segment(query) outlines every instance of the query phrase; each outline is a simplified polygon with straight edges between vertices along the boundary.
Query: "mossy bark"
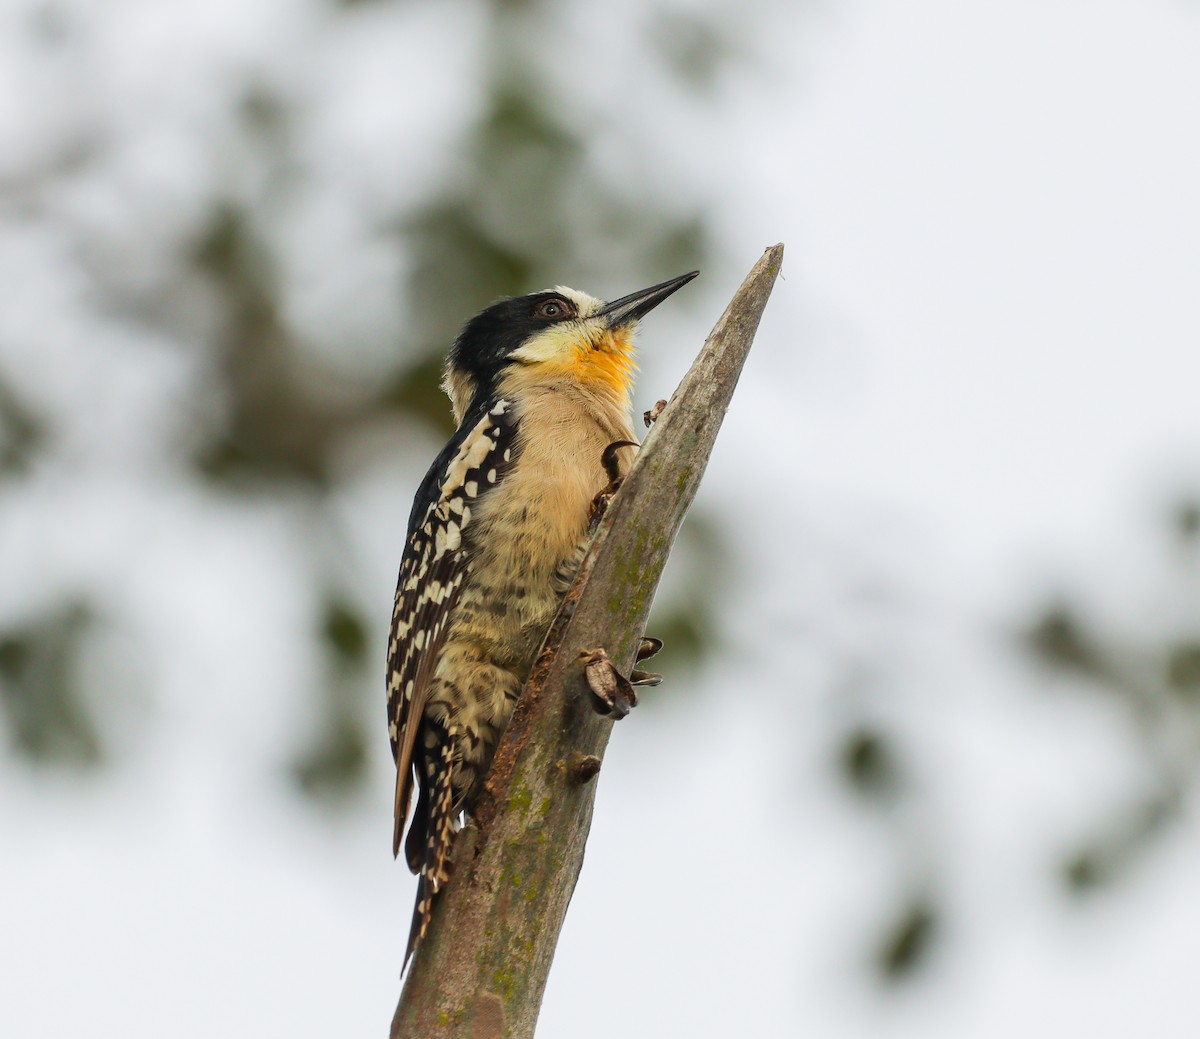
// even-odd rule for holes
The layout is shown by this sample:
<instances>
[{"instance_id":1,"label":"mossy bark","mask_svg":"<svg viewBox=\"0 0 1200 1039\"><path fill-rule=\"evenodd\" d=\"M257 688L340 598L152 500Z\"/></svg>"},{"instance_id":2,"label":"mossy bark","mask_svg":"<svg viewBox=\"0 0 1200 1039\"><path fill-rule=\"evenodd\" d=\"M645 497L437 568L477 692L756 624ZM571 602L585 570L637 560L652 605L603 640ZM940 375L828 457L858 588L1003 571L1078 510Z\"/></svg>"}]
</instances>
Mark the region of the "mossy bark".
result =
<instances>
[{"instance_id":1,"label":"mossy bark","mask_svg":"<svg viewBox=\"0 0 1200 1039\"><path fill-rule=\"evenodd\" d=\"M614 723L594 713L579 657L580 651L602 646L619 669L629 673L672 542L692 501L782 261L782 245L769 248L736 293L685 378L651 430L618 494L612 500L541 652L496 755L472 824L460 833L453 850L454 876L437 903L429 933L415 956L392 1023L391 1039L528 1039L532 1037L557 940L582 863L596 789L596 773Z\"/></svg>"}]
</instances>

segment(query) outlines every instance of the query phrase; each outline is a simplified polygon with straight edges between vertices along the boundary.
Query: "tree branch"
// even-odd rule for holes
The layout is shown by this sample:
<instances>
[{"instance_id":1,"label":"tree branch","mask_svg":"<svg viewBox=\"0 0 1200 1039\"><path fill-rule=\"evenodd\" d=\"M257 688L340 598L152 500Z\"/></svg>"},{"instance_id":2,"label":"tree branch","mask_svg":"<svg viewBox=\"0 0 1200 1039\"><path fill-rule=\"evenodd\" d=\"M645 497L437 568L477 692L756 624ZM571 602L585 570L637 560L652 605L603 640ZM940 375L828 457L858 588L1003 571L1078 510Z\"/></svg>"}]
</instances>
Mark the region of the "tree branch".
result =
<instances>
[{"instance_id":1,"label":"tree branch","mask_svg":"<svg viewBox=\"0 0 1200 1039\"><path fill-rule=\"evenodd\" d=\"M697 489L782 261L783 246L769 248L734 296L687 375L649 433L623 485L610 504L547 638L500 744L471 824L459 834L453 851L454 876L439 898L429 933L415 957L392 1023L391 1039L462 1037L473 1039L528 1039L532 1036L557 940L580 869L591 820L598 771L613 722L594 712L584 682L580 651L602 646L622 673L629 674L671 544Z\"/></svg>"}]
</instances>

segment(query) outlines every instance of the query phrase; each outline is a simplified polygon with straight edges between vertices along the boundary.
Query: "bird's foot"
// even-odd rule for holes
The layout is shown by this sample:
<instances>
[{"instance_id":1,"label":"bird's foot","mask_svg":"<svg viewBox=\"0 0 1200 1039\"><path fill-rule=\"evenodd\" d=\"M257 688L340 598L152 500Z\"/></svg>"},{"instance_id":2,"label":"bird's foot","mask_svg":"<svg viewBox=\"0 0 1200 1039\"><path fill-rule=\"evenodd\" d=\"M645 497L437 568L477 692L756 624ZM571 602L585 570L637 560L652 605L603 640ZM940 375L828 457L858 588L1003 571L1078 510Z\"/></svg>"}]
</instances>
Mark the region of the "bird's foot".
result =
<instances>
[{"instance_id":1,"label":"bird's foot","mask_svg":"<svg viewBox=\"0 0 1200 1039\"><path fill-rule=\"evenodd\" d=\"M643 636L640 643L635 659L636 664L657 654L661 650L663 642L655 637ZM661 684L664 677L660 674L645 671L635 668L630 675L630 681L633 686L646 686L655 687Z\"/></svg>"},{"instance_id":2,"label":"bird's foot","mask_svg":"<svg viewBox=\"0 0 1200 1039\"><path fill-rule=\"evenodd\" d=\"M643 636L640 641L640 645L635 658L636 663L654 656L662 649L663 645L662 640L648 636Z\"/></svg>"},{"instance_id":3,"label":"bird's foot","mask_svg":"<svg viewBox=\"0 0 1200 1039\"><path fill-rule=\"evenodd\" d=\"M652 408L643 413L643 419L646 427L650 428L659 417L667 404L667 401L659 399Z\"/></svg>"},{"instance_id":4,"label":"bird's foot","mask_svg":"<svg viewBox=\"0 0 1200 1039\"><path fill-rule=\"evenodd\" d=\"M638 702L637 695L629 679L621 675L603 648L580 651L580 658L584 664L584 675L587 686L593 697L592 706L599 714L606 715L618 720L625 717Z\"/></svg>"},{"instance_id":5,"label":"bird's foot","mask_svg":"<svg viewBox=\"0 0 1200 1039\"><path fill-rule=\"evenodd\" d=\"M592 703L597 712L619 720L629 714L630 710L638 704L635 686L656 686L662 683L662 675L634 669L628 678L621 674L601 646L593 649L581 651L580 658L584 664L584 673L587 686L593 697ZM656 653L661 646L661 641L653 638L643 638L637 657L638 662Z\"/></svg>"},{"instance_id":6,"label":"bird's foot","mask_svg":"<svg viewBox=\"0 0 1200 1039\"><path fill-rule=\"evenodd\" d=\"M601 460L606 474L609 478L609 484L596 495L592 502L589 518L589 531L594 531L610 502L620 488L623 478L620 472L618 453L622 448L639 446L636 442L621 440L609 444L604 450Z\"/></svg>"}]
</instances>

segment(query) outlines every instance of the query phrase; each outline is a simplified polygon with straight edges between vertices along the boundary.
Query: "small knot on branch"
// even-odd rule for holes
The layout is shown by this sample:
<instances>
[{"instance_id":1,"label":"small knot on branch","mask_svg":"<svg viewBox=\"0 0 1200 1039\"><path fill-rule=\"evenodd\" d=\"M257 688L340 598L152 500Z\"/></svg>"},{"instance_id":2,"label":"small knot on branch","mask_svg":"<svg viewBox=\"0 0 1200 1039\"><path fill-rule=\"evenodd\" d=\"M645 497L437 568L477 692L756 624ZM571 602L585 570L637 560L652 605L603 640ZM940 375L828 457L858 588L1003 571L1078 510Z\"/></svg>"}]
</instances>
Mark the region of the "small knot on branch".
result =
<instances>
[{"instance_id":1,"label":"small knot on branch","mask_svg":"<svg viewBox=\"0 0 1200 1039\"><path fill-rule=\"evenodd\" d=\"M599 773L602 763L600 757L575 751L571 756L568 767L570 777L576 782L583 784L592 780Z\"/></svg>"}]
</instances>

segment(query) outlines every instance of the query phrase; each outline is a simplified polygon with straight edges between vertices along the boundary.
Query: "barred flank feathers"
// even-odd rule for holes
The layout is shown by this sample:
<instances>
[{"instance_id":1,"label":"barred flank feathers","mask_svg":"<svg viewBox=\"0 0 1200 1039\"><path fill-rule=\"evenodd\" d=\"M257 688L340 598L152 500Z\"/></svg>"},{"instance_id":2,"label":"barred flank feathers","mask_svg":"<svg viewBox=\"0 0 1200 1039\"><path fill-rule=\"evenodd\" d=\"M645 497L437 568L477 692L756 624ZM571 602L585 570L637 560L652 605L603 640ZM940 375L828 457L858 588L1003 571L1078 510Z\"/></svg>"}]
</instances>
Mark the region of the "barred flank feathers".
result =
<instances>
[{"instance_id":1,"label":"barred flank feathers","mask_svg":"<svg viewBox=\"0 0 1200 1039\"><path fill-rule=\"evenodd\" d=\"M431 791L430 810L423 860L421 864L416 900L402 973L427 931L435 899L441 888L449 879L451 866L449 855L454 834L453 755L457 732L455 726L450 726L442 743L439 760L429 762L428 784Z\"/></svg>"},{"instance_id":2,"label":"barred flank feathers","mask_svg":"<svg viewBox=\"0 0 1200 1039\"><path fill-rule=\"evenodd\" d=\"M411 797L414 746L424 713L431 680L472 561L473 518L481 503L512 468L518 450L516 441L517 421L510 400L485 396L472 405L457 432L430 467L415 498L409 520L407 544L399 571L388 650L387 709L391 745L397 768L394 811L393 853L398 855Z\"/></svg>"}]
</instances>

